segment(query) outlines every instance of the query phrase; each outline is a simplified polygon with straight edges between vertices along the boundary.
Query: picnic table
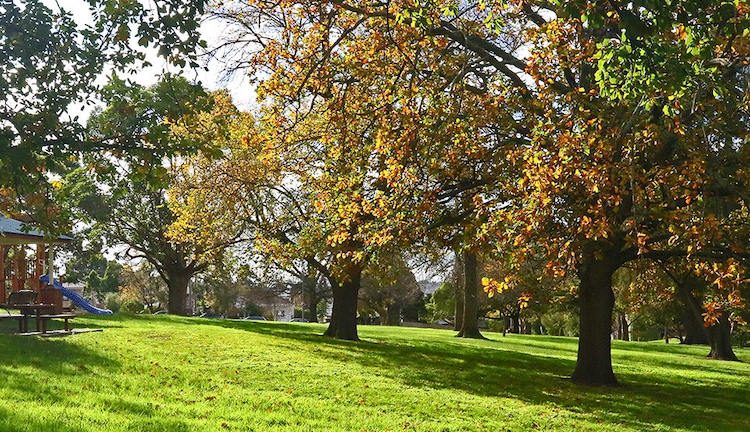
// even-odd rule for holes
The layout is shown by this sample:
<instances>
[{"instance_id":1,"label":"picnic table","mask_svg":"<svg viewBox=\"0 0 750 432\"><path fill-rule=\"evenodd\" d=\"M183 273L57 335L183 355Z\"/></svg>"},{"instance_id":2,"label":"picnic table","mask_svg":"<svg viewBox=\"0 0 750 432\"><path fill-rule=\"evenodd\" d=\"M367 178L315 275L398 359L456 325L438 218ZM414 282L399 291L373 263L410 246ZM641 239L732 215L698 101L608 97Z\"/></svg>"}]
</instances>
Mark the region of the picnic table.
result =
<instances>
[{"instance_id":1,"label":"picnic table","mask_svg":"<svg viewBox=\"0 0 750 432\"><path fill-rule=\"evenodd\" d=\"M35 303L37 304L0 304L0 308L17 310L21 311L21 315L16 317L19 319L19 332L24 333L29 332L28 327L29 317L34 317L36 322L36 331L41 332L40 324L44 315L42 311L49 311L54 309L55 305L51 304Z\"/></svg>"},{"instance_id":2,"label":"picnic table","mask_svg":"<svg viewBox=\"0 0 750 432\"><path fill-rule=\"evenodd\" d=\"M54 319L64 319L64 329L66 332L70 331L69 320L76 317L76 314L71 312L65 313L44 313L54 309L56 305L39 303L40 304L0 304L0 308L9 309L13 309L21 311L21 315L17 314L0 315L0 319L5 318L14 318L19 320L19 333L29 333L29 317L35 318L36 330L37 333L46 334L48 321Z\"/></svg>"}]
</instances>

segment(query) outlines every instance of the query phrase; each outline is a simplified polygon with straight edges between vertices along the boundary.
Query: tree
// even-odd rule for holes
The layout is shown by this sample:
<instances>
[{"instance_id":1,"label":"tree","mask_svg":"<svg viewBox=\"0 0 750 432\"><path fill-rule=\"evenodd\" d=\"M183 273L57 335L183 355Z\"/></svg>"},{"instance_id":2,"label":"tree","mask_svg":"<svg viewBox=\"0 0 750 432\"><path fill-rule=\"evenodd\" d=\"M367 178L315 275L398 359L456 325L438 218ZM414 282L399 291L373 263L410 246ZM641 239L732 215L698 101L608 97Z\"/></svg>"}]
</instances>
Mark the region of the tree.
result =
<instances>
[{"instance_id":1,"label":"tree","mask_svg":"<svg viewBox=\"0 0 750 432\"><path fill-rule=\"evenodd\" d=\"M307 111L328 114L325 132L348 133L356 137L370 137L364 130L351 131L356 120L369 119L379 155L386 155L383 179L392 203L417 202L392 214L412 214L423 230L469 216L467 251L473 253L477 245L495 244L521 267L527 256L545 256L550 274L576 274L579 280L580 328L579 350L574 382L593 385L617 385L611 365L610 337L614 299L611 276L627 261L701 255L702 259L722 262L737 252L717 241L718 220L698 204L704 197L722 193L742 209L746 178L736 175L746 155L733 149L734 137L743 136L744 98L737 66L744 55L745 43L736 43L746 25L743 5L727 6L722 2L672 4L664 8L642 1L632 10L615 2L482 2L474 4L445 0L379 4L354 0L321 2L257 2L216 12L221 16L240 20L252 38L256 24L278 29L257 39L260 52L249 55L251 63L270 77L261 84L262 95L275 104L278 127L296 130ZM648 76L647 85L636 87L639 76ZM657 49L654 63L645 53ZM398 222L384 213L380 220ZM623 76L625 91L617 90ZM466 279L477 280L469 270Z\"/></svg>"},{"instance_id":2,"label":"tree","mask_svg":"<svg viewBox=\"0 0 750 432\"><path fill-rule=\"evenodd\" d=\"M389 205L382 190L383 184L372 172L379 172L380 159L374 150L375 144L364 118L352 123L335 118L341 125L329 132L332 111L327 108L299 119L300 127L286 132L281 111L269 116L263 124L258 125L249 113L240 113L230 124L231 133L221 142L225 152L222 158L217 160L197 158L194 163L197 168L179 185L176 194L187 197L198 196L207 203L214 215L230 226L241 226L253 239L254 246L283 268L295 261L303 261L326 278L332 290L333 312L326 334L335 338L356 340L357 303L363 270L398 245L394 240L408 224L407 215L402 213L397 224L384 224L379 216L384 211L399 212ZM188 207L179 211L185 218L195 221L194 212ZM406 208L409 202L398 204Z\"/></svg>"},{"instance_id":3,"label":"tree","mask_svg":"<svg viewBox=\"0 0 750 432\"><path fill-rule=\"evenodd\" d=\"M83 219L93 224L89 232L94 241L103 241L108 247L123 247L121 255L129 259L141 259L149 262L169 287L168 311L173 314L184 315L188 313L186 301L188 283L193 276L207 269L210 264L220 260L224 249L237 241L238 231L210 226L211 221L203 219L201 225L181 227L182 232L194 231L192 238L201 237L203 242L178 241L168 236L168 230L177 219L173 210L181 197L167 195L169 187L186 167L178 157L165 158L159 150L149 155L118 152L102 155L89 155L84 161L87 165L74 171L66 178L65 187L78 193L67 193L70 206L79 209ZM145 147L190 151L210 141L210 133L200 128L209 119L213 119L211 134L220 124L221 117L211 114L226 108L221 94L208 96L198 87L181 78L168 77L153 87L128 86L116 79L106 90L108 108L94 115L89 123L92 136L118 136L124 146L134 141L134 148ZM201 205L193 201L182 205Z\"/></svg>"},{"instance_id":4,"label":"tree","mask_svg":"<svg viewBox=\"0 0 750 432\"><path fill-rule=\"evenodd\" d=\"M284 266L282 270L287 272L297 278L299 282L293 286L292 295L298 295L302 298L303 308L307 309L307 319L311 322L318 322L318 305L323 301L331 298L331 288L327 280L311 265L307 261L299 260L299 263L292 262Z\"/></svg>"},{"instance_id":5,"label":"tree","mask_svg":"<svg viewBox=\"0 0 750 432\"><path fill-rule=\"evenodd\" d=\"M197 30L199 17L207 3L202 0L188 3L171 0L160 0L144 3L137 1L115 4L108 1L86 1L92 18L91 25L76 25L70 11L57 2L53 9L40 0L3 0L0 5L0 55L3 59L0 69L0 88L5 96L0 104L0 206L5 210L27 212L52 235L64 230L68 221L58 213L46 211L52 205L47 195L49 174L64 174L71 159L82 153L98 152L103 149L127 150L115 140L89 139L75 112L79 105L94 103L99 94L101 79L110 73L133 73L146 64L144 47L157 47L160 55L179 65L196 64L195 49L201 44Z\"/></svg>"},{"instance_id":6,"label":"tree","mask_svg":"<svg viewBox=\"0 0 750 432\"><path fill-rule=\"evenodd\" d=\"M312 142L296 157L289 154L280 155L275 145L256 133L251 119L240 117L235 124L234 135L226 142L227 154L220 160L212 161L204 159L196 162L197 169L179 185L179 194L186 196L200 195L210 204L215 215L228 223L240 224L253 242L255 249L273 261L277 268L292 268L293 263L303 261L307 267L321 274L330 285L334 301L332 319L326 334L340 339L357 339L356 324L356 310L362 272L370 257L361 241L348 238L349 232L356 232L358 221L343 225L341 220L356 216L359 206L344 207L346 198L341 196L341 208L330 199L338 193L362 198L356 184L345 181L334 187L326 169L314 170L311 165L330 163ZM191 219L191 208L186 208L179 213ZM331 169L335 171L344 163L333 161ZM355 171L344 175L356 176Z\"/></svg>"},{"instance_id":7,"label":"tree","mask_svg":"<svg viewBox=\"0 0 750 432\"><path fill-rule=\"evenodd\" d=\"M209 269L197 276L191 285L191 289L196 297L196 301L204 312L209 311L229 317L238 318L247 315L259 315L263 313L259 310L255 310L261 300L268 300L288 290L283 283L280 288L274 284L270 284L270 290L249 267L247 263L242 263L234 256L229 255L222 262L217 263Z\"/></svg>"},{"instance_id":8,"label":"tree","mask_svg":"<svg viewBox=\"0 0 750 432\"><path fill-rule=\"evenodd\" d=\"M429 298L426 304L427 316L427 322L436 322L442 320L453 321L457 310L455 305L456 298L455 289L453 285L454 282L444 282Z\"/></svg>"},{"instance_id":9,"label":"tree","mask_svg":"<svg viewBox=\"0 0 750 432\"><path fill-rule=\"evenodd\" d=\"M143 305L137 307L140 309L130 312L140 312L144 307L152 314L164 306L168 301L169 295L168 288L155 272L152 266L147 262L143 262L139 265L133 266L124 266L122 272L122 283L119 290L119 296L121 303L125 306L129 304Z\"/></svg>"},{"instance_id":10,"label":"tree","mask_svg":"<svg viewBox=\"0 0 750 432\"><path fill-rule=\"evenodd\" d=\"M103 248L101 243L89 243L84 246L84 239L78 239L72 244L71 257L65 264L65 281L70 282L85 282L87 293L95 296L101 302L107 294L117 292L122 280L121 274L123 269L122 265L116 261L109 260L103 256Z\"/></svg>"},{"instance_id":11,"label":"tree","mask_svg":"<svg viewBox=\"0 0 750 432\"><path fill-rule=\"evenodd\" d=\"M91 193L100 195L100 206L89 215L95 223L95 230L90 235L101 236L108 246L113 248L124 247L123 251L119 253L125 260L141 259L149 262L168 286L169 290L168 310L172 314L187 315L187 285L192 276L206 269L210 262L200 255L203 251L187 247L169 240L166 236L167 230L174 219L164 189L155 189L146 182L137 181L127 178L122 178L115 182L101 183L107 185L108 190L91 188Z\"/></svg>"},{"instance_id":12,"label":"tree","mask_svg":"<svg viewBox=\"0 0 750 432\"><path fill-rule=\"evenodd\" d=\"M531 56L521 59L504 48L498 36L473 30L468 19L452 19L416 6L429 17L424 25L429 31L457 40L478 56L493 61L498 74L519 78L514 84L533 97L520 99L518 109L536 121L516 129L529 139L529 144L509 153L522 177L507 185L511 205L494 213L497 224L489 230L500 234L500 243L522 264L524 257L541 253L550 259L550 272L571 271L579 275L580 322L579 355L573 381L596 385L616 385L610 357L610 332L613 305L612 274L626 262L637 259L695 255L697 249L705 260L727 261L727 245L713 240L719 237L716 218L695 202L719 193L736 202L738 209L746 206L741 192L747 180L716 164L719 159L743 164L729 137L742 135L734 118L744 117L742 93L736 87L742 80L717 81L719 77L734 77L737 69L725 68L743 57L745 46L731 44L746 25L744 15L736 11L723 20L724 4L720 2L684 10L682 5L656 9L644 3L633 11L609 2L570 2L557 4L524 2L516 6L498 5L482 15L504 25L518 18L523 27L531 26ZM656 61L680 62L679 73L672 77L670 68L658 68L662 79L672 80L666 89L654 79L637 94L619 91L609 80L615 67L608 62L619 53L630 70L619 75L631 77L648 61L641 44L661 47ZM690 40L681 46L679 28L689 28L700 32L703 41L718 49L695 52ZM516 64L530 74L535 86L528 85L508 64ZM637 29L654 16L658 29ZM623 45L613 45L612 39L621 39L623 29L627 30ZM382 12L363 7L359 12L371 16ZM545 20L538 8L547 9L554 18ZM690 93L680 92L689 84L697 91ZM724 59L705 59L718 51ZM720 98L705 89L719 89ZM700 15L700 25L689 20ZM631 90L638 85L633 78ZM595 69L592 60L600 60Z\"/></svg>"},{"instance_id":13,"label":"tree","mask_svg":"<svg viewBox=\"0 0 750 432\"><path fill-rule=\"evenodd\" d=\"M421 292L415 276L402 257L398 256L381 268L371 268L366 271L362 282L361 301L369 308L373 309L379 314L382 325L398 326L401 322L401 316L403 309L417 302Z\"/></svg>"},{"instance_id":14,"label":"tree","mask_svg":"<svg viewBox=\"0 0 750 432\"><path fill-rule=\"evenodd\" d=\"M681 339L682 344L708 344L708 338L706 328L704 324L702 295L692 291L696 286L690 287L687 281L697 282L699 278L693 274L692 269L682 267L683 262L679 262L668 265L662 262L654 266L628 271L627 287L622 287L621 291L628 297L631 311L647 321L659 321L664 328L670 321L677 319L684 335Z\"/></svg>"},{"instance_id":15,"label":"tree","mask_svg":"<svg viewBox=\"0 0 750 432\"><path fill-rule=\"evenodd\" d=\"M527 260L523 266L517 268L506 262L486 256L480 263L480 272L482 276L482 284L489 297L483 304L485 315L495 319L502 318L507 323L504 327L504 332L509 331L513 333L531 333L534 327L536 331L541 332L541 317L549 308L552 303L565 303L569 287L568 278L547 274L544 267L545 259L538 257Z\"/></svg>"},{"instance_id":16,"label":"tree","mask_svg":"<svg viewBox=\"0 0 750 432\"><path fill-rule=\"evenodd\" d=\"M701 334L697 329L691 330L693 342L707 342L711 348L708 357L720 360L738 361L738 359L733 351L729 308L725 309L715 302L704 301L704 296L710 296L716 292L704 278L698 277L691 271L685 272L680 275L673 274L664 266L663 271L673 280L675 292L683 306L683 313L688 314L689 325L696 327L700 325Z\"/></svg>"},{"instance_id":17,"label":"tree","mask_svg":"<svg viewBox=\"0 0 750 432\"><path fill-rule=\"evenodd\" d=\"M333 266L336 272L347 274L344 279L354 281L351 289L357 291L362 270L385 249L398 249L398 240L407 245L422 237L429 226L445 226L465 219L478 226L482 218L470 218L481 199L477 191L463 193L487 182L480 177L492 171L489 140L494 135L475 123L464 121L464 115L493 120L499 108L464 89L461 74L466 62L454 55L456 47L422 38L416 30L391 25L388 19L349 21L356 16L324 2L297 5L260 2L249 4L222 4L211 13L235 26L234 39L225 43L224 47L239 47L236 65L247 65L250 70L268 78L262 81L258 95L269 103L268 129L277 145L266 146L285 153L284 160L302 160L293 167L308 167L313 159L315 170L297 174L319 190L314 196L319 210L326 209L328 236L336 236L337 256L355 258ZM344 325L351 327L343 333L353 334L355 292L346 294L334 288L334 303L346 304ZM257 42L258 52L242 41L248 39ZM339 326L335 306L331 329ZM407 85L420 80L419 87ZM320 46L317 41L329 41Z\"/></svg>"}]
</instances>

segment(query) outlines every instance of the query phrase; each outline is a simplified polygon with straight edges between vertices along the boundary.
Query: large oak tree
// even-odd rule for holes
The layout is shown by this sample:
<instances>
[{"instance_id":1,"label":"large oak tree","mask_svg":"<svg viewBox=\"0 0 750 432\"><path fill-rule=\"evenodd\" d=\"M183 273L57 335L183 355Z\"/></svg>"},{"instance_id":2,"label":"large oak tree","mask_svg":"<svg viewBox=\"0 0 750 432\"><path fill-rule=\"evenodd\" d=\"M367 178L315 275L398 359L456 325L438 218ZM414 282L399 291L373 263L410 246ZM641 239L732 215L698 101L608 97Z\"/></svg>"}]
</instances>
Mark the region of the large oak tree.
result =
<instances>
[{"instance_id":1,"label":"large oak tree","mask_svg":"<svg viewBox=\"0 0 750 432\"><path fill-rule=\"evenodd\" d=\"M729 215L712 211L700 204L718 193L732 202L733 213L746 208L745 148L746 105L743 62L747 54L747 5L743 2L682 2L676 3L589 1L563 2L481 2L477 4L451 1L377 2L333 0L232 4L214 11L219 16L241 21L258 48L246 58L255 71L263 71L262 95L273 105L277 128L294 132L308 110L327 114L320 138L348 149L374 141L376 153L387 164L379 173L386 186L383 196L402 206L407 196L415 198L413 218L429 228L443 206L468 191L474 207L491 217L476 230L477 241L498 243L520 267L527 256L546 256L551 274L576 274L580 282L578 292L581 318L578 360L573 381L595 385L617 385L611 364L610 337L613 305L612 274L627 261L690 256L721 263L746 256L743 243L730 241L721 222ZM492 161L477 173L475 164L461 164L466 156ZM399 212L378 214L382 221L398 221ZM350 127L371 118L367 131ZM468 165L475 175L453 174ZM737 266L719 264L727 272L736 271Z\"/></svg>"},{"instance_id":2,"label":"large oak tree","mask_svg":"<svg viewBox=\"0 0 750 432\"><path fill-rule=\"evenodd\" d=\"M240 241L241 231L210 226L211 220L204 219L199 227L183 227L203 242L175 239L167 233L177 218L175 211L183 197L169 194L168 189L190 168L184 164L186 155L198 148L211 154L211 139L222 131L223 111L227 99L223 93L208 95L200 87L181 78L167 76L156 85L146 88L115 79L104 92L107 107L93 115L89 123L89 133L92 139L100 138L118 142L117 150L84 155L81 167L69 174L63 183L68 206L78 210L79 219L87 224L86 234L129 260L145 260L153 267L168 287L168 309L171 314L187 315L187 285L193 276L221 260L223 252L227 247ZM164 157L165 153L182 152L182 156Z\"/></svg>"}]
</instances>

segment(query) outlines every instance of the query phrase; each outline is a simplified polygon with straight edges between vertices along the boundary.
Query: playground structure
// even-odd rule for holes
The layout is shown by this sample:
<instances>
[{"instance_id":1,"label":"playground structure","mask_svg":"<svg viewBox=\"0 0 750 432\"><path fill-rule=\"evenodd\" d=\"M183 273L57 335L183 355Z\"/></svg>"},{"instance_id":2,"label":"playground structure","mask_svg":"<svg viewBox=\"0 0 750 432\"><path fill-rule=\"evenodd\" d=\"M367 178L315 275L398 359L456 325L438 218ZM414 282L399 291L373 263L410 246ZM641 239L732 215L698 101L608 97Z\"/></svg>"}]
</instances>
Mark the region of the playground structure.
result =
<instances>
[{"instance_id":1,"label":"playground structure","mask_svg":"<svg viewBox=\"0 0 750 432\"><path fill-rule=\"evenodd\" d=\"M5 304L11 293L22 291L33 291L37 293L37 298L39 303L53 306L51 312L56 314L63 313L63 297L66 297L86 311L97 314L111 314L109 310L96 308L75 292L65 289L59 281L55 280L54 269L54 263L55 245L72 242L73 238L63 235L51 239L42 232L30 227L23 221L0 216L0 303ZM53 280L53 284L48 283Z\"/></svg>"}]
</instances>

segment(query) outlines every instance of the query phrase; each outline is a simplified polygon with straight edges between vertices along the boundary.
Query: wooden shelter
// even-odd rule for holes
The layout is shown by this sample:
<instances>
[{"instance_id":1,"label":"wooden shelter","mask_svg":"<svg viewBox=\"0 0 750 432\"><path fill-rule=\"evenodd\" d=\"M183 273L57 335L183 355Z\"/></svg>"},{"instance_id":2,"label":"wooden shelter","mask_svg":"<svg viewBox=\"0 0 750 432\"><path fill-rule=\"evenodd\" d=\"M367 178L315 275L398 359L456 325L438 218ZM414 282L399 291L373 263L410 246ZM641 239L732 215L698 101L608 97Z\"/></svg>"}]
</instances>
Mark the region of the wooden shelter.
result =
<instances>
[{"instance_id":1,"label":"wooden shelter","mask_svg":"<svg viewBox=\"0 0 750 432\"><path fill-rule=\"evenodd\" d=\"M62 309L62 295L59 290L49 289L40 282L40 276L47 274L50 281L54 280L54 245L71 242L74 238L62 235L52 239L47 238L44 233L19 220L5 217L0 215L0 303L5 303L10 293L22 290L32 290L39 293L39 298L45 303L59 305Z\"/></svg>"}]
</instances>

